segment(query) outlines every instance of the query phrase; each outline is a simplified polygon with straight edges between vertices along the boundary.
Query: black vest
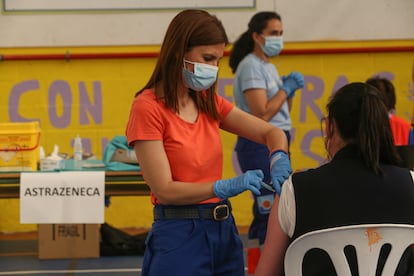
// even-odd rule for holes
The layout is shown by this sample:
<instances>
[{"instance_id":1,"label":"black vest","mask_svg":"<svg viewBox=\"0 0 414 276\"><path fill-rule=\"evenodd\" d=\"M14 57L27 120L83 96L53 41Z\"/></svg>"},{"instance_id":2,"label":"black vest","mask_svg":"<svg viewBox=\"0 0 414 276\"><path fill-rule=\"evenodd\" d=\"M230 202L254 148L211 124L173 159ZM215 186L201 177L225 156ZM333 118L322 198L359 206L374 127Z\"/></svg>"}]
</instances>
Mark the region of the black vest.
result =
<instances>
[{"instance_id":1,"label":"black vest","mask_svg":"<svg viewBox=\"0 0 414 276\"><path fill-rule=\"evenodd\" d=\"M414 185L412 177L408 169L387 165L382 165L383 175L377 175L366 167L361 159L357 157L356 150L352 147L346 147L338 152L331 162L315 169L293 174L292 179L294 189L296 205L296 224L293 239L310 231L354 224L377 223L395 223L414 224ZM315 259L309 263L320 268L320 262ZM322 275L320 274L308 274L312 275Z\"/></svg>"}]
</instances>

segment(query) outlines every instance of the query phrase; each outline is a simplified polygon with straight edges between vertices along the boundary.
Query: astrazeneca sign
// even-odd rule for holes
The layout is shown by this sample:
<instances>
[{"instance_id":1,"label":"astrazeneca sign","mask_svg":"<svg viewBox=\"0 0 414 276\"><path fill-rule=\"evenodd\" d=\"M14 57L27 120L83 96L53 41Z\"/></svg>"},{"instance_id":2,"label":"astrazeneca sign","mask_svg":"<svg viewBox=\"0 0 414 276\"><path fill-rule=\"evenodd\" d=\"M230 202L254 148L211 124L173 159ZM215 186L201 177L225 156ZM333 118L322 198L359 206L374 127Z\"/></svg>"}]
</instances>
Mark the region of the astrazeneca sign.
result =
<instances>
[{"instance_id":1,"label":"astrazeneca sign","mask_svg":"<svg viewBox=\"0 0 414 276\"><path fill-rule=\"evenodd\" d=\"M20 223L26 223L104 223L105 171L62 171L60 172L27 172L21 173L20 182Z\"/></svg>"}]
</instances>

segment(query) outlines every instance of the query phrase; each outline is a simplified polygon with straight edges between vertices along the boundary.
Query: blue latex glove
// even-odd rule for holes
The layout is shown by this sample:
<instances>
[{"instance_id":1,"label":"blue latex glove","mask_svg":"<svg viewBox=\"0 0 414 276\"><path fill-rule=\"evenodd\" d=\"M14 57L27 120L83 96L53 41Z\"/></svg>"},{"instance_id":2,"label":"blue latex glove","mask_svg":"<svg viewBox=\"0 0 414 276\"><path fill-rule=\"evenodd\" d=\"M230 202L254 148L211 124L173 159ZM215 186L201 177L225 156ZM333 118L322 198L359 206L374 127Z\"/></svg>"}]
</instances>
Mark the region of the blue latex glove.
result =
<instances>
[{"instance_id":1,"label":"blue latex glove","mask_svg":"<svg viewBox=\"0 0 414 276\"><path fill-rule=\"evenodd\" d=\"M299 89L304 87L304 78L302 74L298 72L292 72L288 75L290 76L295 80L297 84Z\"/></svg>"},{"instance_id":2,"label":"blue latex glove","mask_svg":"<svg viewBox=\"0 0 414 276\"><path fill-rule=\"evenodd\" d=\"M303 75L297 72L293 72L288 75L282 77L283 83L282 88L286 93L288 97L288 98L292 98L295 94L295 91L304 87L304 79Z\"/></svg>"},{"instance_id":3,"label":"blue latex glove","mask_svg":"<svg viewBox=\"0 0 414 276\"><path fill-rule=\"evenodd\" d=\"M217 180L214 185L214 192L217 197L224 199L237 195L247 190L249 190L257 195L261 194L260 190L262 181L264 176L263 172L259 169L255 170L251 170L247 171L243 174L233 178L229 179L221 180Z\"/></svg>"},{"instance_id":4,"label":"blue latex glove","mask_svg":"<svg viewBox=\"0 0 414 276\"><path fill-rule=\"evenodd\" d=\"M286 152L282 150L277 150L273 152L272 152L270 156L270 170L271 178L272 182L277 194L281 194L281 187L282 185L288 178L292 172L292 171L289 158Z\"/></svg>"}]
</instances>

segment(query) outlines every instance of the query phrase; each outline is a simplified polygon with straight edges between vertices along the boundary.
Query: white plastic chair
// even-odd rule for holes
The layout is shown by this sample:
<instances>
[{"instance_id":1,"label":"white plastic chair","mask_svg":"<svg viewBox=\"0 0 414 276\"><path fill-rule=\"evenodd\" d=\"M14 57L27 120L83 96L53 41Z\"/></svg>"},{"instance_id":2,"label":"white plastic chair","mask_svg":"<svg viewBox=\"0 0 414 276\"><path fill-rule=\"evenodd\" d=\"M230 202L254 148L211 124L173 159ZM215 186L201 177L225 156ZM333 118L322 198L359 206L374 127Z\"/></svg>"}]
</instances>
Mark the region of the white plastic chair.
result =
<instances>
[{"instance_id":1,"label":"white plastic chair","mask_svg":"<svg viewBox=\"0 0 414 276\"><path fill-rule=\"evenodd\" d=\"M293 241L288 248L284 258L285 276L301 276L303 259L306 252L313 248L320 248L328 253L339 276L351 276L351 271L344 252L344 248L349 245L354 246L356 251L358 267L360 276L371 276L375 275L381 247L385 244L391 244L391 250L385 264L382 275L389 276L394 274L403 253L410 244L414 244L414 225L398 224L365 224L361 225L357 225L338 227L315 231L307 233Z\"/></svg>"}]
</instances>

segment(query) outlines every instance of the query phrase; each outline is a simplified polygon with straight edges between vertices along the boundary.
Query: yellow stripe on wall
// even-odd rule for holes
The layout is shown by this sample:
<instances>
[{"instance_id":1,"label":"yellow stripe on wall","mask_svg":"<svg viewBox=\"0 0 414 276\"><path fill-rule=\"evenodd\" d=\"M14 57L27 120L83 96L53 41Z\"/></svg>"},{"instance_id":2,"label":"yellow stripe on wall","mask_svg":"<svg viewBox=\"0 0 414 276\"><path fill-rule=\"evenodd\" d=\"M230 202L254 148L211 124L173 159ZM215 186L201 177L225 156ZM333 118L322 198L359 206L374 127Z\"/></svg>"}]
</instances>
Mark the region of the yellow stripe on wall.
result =
<instances>
[{"instance_id":1,"label":"yellow stripe on wall","mask_svg":"<svg viewBox=\"0 0 414 276\"><path fill-rule=\"evenodd\" d=\"M41 142L47 153L52 152L54 144L58 144L61 152L72 153L72 140L77 133L86 140L86 148L101 159L106 143L116 135L123 135L128 117L130 104L136 91L146 83L154 67L159 46L150 46L27 48L0 48L0 122L27 120L39 120L42 129ZM414 58L413 52L414 40L406 41L385 41L343 42L337 41L306 43L286 43L286 47L282 55L272 60L282 75L294 71L304 73L306 84L303 90L295 95L292 112L293 136L291 148L293 169L304 169L317 166L323 162L325 157L320 131L319 119L323 116L328 98L337 89L348 82L363 81L376 74L382 74L391 78L396 88L397 96L397 115L412 121L414 88L412 74ZM106 221L117 227L150 227L152 222L151 204L148 197L113 197L111 206L106 210ZM15 199L0 200L0 232L12 232L31 231L36 229L36 225L23 225L19 223L19 200ZM253 200L247 192L232 199L234 213L237 225L248 226L252 218L251 209ZM231 178L239 171L233 155L235 135L222 132L224 152L224 178ZM232 100L232 75L226 55L220 63L218 93ZM116 58L110 58L105 54L115 54ZM226 50L232 49L230 44Z\"/></svg>"}]
</instances>

